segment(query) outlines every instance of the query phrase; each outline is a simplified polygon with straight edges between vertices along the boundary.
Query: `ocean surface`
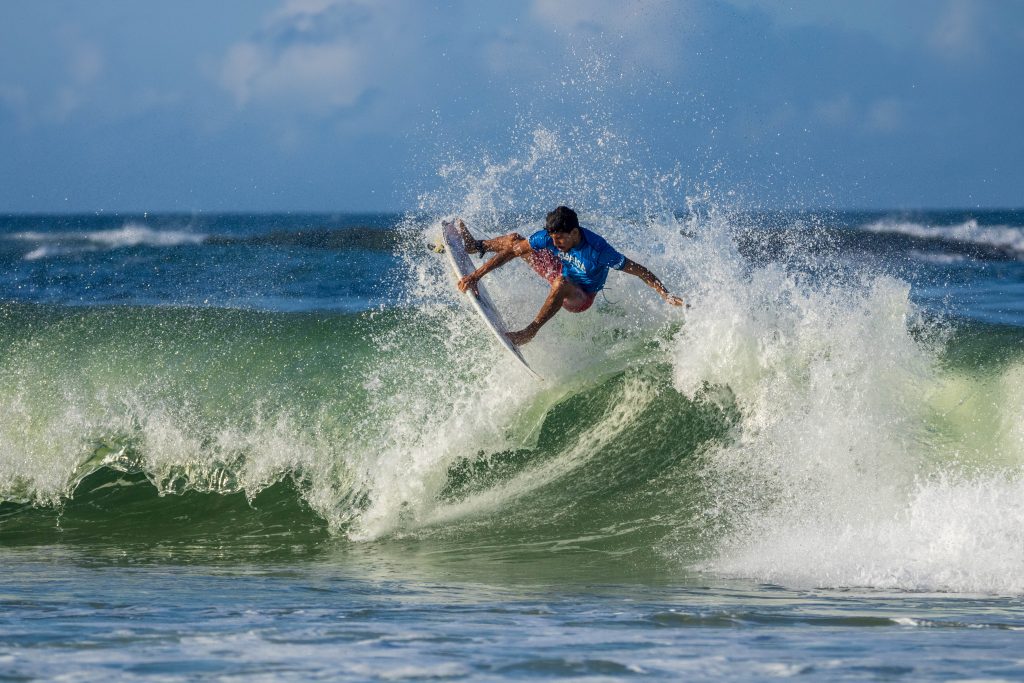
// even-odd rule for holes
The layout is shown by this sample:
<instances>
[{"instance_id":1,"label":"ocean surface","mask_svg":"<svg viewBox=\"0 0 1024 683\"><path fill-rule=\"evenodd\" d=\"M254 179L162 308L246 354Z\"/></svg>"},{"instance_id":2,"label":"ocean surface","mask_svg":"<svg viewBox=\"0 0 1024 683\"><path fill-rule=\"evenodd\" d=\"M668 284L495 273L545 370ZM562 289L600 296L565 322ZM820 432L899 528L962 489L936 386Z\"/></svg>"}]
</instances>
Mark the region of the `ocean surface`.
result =
<instances>
[{"instance_id":1,"label":"ocean surface","mask_svg":"<svg viewBox=\"0 0 1024 683\"><path fill-rule=\"evenodd\" d=\"M481 235L536 231L553 200L541 196L518 212L475 185L459 200L435 196L409 214L113 214L0 216L0 680L496 680L532 678L594 680L1022 680L1024 664L1024 211L759 212L705 199L679 209L577 196L582 222L654 272L692 307L672 309L634 278L615 272L591 312L557 315L523 351L544 381L535 381L498 348L456 290L444 259L428 250L442 218L459 214ZM513 328L531 321L547 289L528 267L513 262L484 281Z\"/></svg>"}]
</instances>

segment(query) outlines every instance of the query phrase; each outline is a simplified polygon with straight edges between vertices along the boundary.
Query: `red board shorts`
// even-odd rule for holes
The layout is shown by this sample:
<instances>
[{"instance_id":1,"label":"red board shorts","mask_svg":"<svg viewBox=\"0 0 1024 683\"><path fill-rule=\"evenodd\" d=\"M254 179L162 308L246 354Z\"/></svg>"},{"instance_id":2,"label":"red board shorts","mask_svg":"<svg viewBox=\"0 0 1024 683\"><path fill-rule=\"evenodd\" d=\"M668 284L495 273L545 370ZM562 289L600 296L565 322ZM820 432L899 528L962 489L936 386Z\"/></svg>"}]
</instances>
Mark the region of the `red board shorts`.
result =
<instances>
[{"instance_id":1,"label":"red board shorts","mask_svg":"<svg viewBox=\"0 0 1024 683\"><path fill-rule=\"evenodd\" d=\"M524 258L536 272L550 283L554 283L562 274L562 265L556 256L547 249L533 251ZM591 293L583 290L573 284L572 291L563 302L562 306L566 311L576 313L585 311L591 307L596 297L596 292Z\"/></svg>"}]
</instances>

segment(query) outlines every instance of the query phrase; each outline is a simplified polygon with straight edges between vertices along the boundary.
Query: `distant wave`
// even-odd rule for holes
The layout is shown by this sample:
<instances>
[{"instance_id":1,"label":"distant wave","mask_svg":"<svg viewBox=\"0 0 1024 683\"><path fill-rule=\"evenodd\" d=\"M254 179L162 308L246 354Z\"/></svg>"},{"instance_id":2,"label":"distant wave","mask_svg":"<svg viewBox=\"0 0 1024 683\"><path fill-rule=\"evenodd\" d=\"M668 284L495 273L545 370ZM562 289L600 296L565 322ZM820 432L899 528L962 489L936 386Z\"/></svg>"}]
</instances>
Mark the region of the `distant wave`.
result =
<instances>
[{"instance_id":1,"label":"distant wave","mask_svg":"<svg viewBox=\"0 0 1024 683\"><path fill-rule=\"evenodd\" d=\"M96 251L101 251L140 246L161 247L201 244L209 238L206 234L177 230L155 230L145 225L134 223L129 223L117 229L90 231L58 232L27 231L10 235L9 239L37 244L36 248L25 254L24 260L36 260L44 258Z\"/></svg>"},{"instance_id":2,"label":"distant wave","mask_svg":"<svg viewBox=\"0 0 1024 683\"><path fill-rule=\"evenodd\" d=\"M27 253L23 258L27 261L31 261L74 254L84 250L50 245L52 246L40 246Z\"/></svg>"},{"instance_id":3,"label":"distant wave","mask_svg":"<svg viewBox=\"0 0 1024 683\"><path fill-rule=\"evenodd\" d=\"M959 245L967 245L991 249L1016 258L1024 257L1024 226L999 225L981 226L975 218L955 225L931 225L910 221L884 219L862 226L862 230L873 233L905 235L920 240Z\"/></svg>"},{"instance_id":4,"label":"distant wave","mask_svg":"<svg viewBox=\"0 0 1024 683\"><path fill-rule=\"evenodd\" d=\"M913 259L924 262L939 265L948 265L961 263L967 260L967 257L961 254L937 253L928 252L917 250L912 250L908 253Z\"/></svg>"},{"instance_id":5,"label":"distant wave","mask_svg":"<svg viewBox=\"0 0 1024 683\"><path fill-rule=\"evenodd\" d=\"M225 246L241 245L341 250L356 249L374 251L392 251L399 240L396 231L364 226L339 229L307 229L295 231L275 231L267 234L247 235L229 235L207 234L183 230L158 230L139 223L129 223L121 228L91 231L65 231L61 232L27 231L10 234L6 239L36 245L23 257L26 261L142 246L151 247L172 247L203 244Z\"/></svg>"}]
</instances>

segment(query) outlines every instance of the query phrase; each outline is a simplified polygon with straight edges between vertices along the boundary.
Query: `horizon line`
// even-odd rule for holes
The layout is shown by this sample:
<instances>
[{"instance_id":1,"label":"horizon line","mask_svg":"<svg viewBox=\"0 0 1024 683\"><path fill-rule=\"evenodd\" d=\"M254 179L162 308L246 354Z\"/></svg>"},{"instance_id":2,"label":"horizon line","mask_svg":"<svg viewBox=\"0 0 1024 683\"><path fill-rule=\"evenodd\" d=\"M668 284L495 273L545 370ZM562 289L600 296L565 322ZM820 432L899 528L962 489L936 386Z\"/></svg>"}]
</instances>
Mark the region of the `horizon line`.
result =
<instances>
[{"instance_id":1,"label":"horizon line","mask_svg":"<svg viewBox=\"0 0 1024 683\"><path fill-rule=\"evenodd\" d=\"M195 215L204 214L226 216L267 215L327 215L368 216L422 214L427 215L431 212L408 209L353 210L349 209L261 209L257 210L241 209L122 209L118 210L92 210L0 211L0 217L122 216L144 216ZM829 212L852 213L919 212L1013 212L1024 211L1024 205L1018 207L1004 206L934 206L850 207L772 208L737 208L736 213L825 213ZM686 213L687 209L680 207L673 212ZM514 213L510 210L503 213Z\"/></svg>"}]
</instances>

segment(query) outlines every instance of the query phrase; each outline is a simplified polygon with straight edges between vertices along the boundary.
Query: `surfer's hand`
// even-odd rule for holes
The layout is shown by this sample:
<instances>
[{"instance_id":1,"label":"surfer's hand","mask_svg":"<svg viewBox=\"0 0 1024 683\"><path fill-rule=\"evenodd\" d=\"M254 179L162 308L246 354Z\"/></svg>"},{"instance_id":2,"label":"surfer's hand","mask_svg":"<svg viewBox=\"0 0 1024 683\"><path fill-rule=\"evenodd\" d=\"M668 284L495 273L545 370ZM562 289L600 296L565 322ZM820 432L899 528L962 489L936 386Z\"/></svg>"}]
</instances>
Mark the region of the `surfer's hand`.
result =
<instances>
[{"instance_id":1,"label":"surfer's hand","mask_svg":"<svg viewBox=\"0 0 1024 683\"><path fill-rule=\"evenodd\" d=\"M465 293L467 289L472 289L473 293L479 295L477 283L478 279L473 274L469 274L460 279L457 285L459 291Z\"/></svg>"},{"instance_id":2,"label":"surfer's hand","mask_svg":"<svg viewBox=\"0 0 1024 683\"><path fill-rule=\"evenodd\" d=\"M666 294L664 297L665 301L671 305L676 306L684 306L689 309L689 305L685 303L682 299L674 295Z\"/></svg>"},{"instance_id":3,"label":"surfer's hand","mask_svg":"<svg viewBox=\"0 0 1024 683\"><path fill-rule=\"evenodd\" d=\"M511 342L517 346L520 346L525 344L532 340L536 333L536 331L531 325L522 330L508 333L508 337Z\"/></svg>"}]
</instances>

